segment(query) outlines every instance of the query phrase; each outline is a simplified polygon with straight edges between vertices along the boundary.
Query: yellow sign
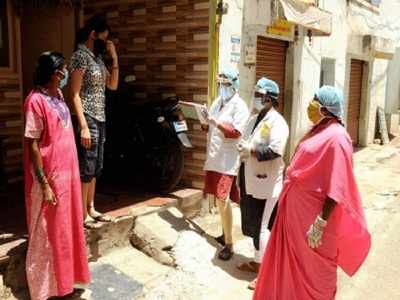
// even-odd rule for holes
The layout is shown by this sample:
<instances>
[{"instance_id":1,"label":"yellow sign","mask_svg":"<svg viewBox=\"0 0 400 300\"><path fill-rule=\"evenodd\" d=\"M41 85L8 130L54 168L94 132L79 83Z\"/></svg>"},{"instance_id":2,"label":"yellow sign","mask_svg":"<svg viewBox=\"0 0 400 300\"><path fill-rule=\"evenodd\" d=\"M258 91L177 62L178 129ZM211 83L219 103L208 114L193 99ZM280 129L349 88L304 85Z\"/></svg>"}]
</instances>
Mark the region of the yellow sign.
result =
<instances>
[{"instance_id":1,"label":"yellow sign","mask_svg":"<svg viewBox=\"0 0 400 300\"><path fill-rule=\"evenodd\" d=\"M270 26L267 26L267 33L269 34L280 35L278 36L292 37L293 35L293 24L286 20L280 19Z\"/></svg>"},{"instance_id":2,"label":"yellow sign","mask_svg":"<svg viewBox=\"0 0 400 300\"><path fill-rule=\"evenodd\" d=\"M261 138L265 139L269 136L271 128L271 127L267 122L263 122L261 129L260 136L261 134Z\"/></svg>"}]
</instances>

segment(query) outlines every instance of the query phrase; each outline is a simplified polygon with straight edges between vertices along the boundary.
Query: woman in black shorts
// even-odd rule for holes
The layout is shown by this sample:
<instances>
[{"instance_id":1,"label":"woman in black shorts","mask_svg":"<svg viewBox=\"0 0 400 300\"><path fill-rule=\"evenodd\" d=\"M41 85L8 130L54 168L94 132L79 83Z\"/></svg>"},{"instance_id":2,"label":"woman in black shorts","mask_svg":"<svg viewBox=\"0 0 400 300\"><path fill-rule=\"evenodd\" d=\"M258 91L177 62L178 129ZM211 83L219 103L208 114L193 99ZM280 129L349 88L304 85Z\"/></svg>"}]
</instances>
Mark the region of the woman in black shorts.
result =
<instances>
[{"instance_id":1,"label":"woman in black shorts","mask_svg":"<svg viewBox=\"0 0 400 300\"><path fill-rule=\"evenodd\" d=\"M78 151L82 189L83 212L86 227L94 220L107 222L111 219L95 210L94 204L96 180L101 173L103 166L103 160L105 136L105 88L115 90L118 86L118 58L115 47L112 41L108 40L109 31L109 27L105 19L100 15L96 15L89 19L83 28L77 33L77 42L76 51L73 53L70 64L71 72L71 88L74 108L78 121ZM106 68L102 55L107 51L112 60L112 65L110 71Z\"/></svg>"}]
</instances>

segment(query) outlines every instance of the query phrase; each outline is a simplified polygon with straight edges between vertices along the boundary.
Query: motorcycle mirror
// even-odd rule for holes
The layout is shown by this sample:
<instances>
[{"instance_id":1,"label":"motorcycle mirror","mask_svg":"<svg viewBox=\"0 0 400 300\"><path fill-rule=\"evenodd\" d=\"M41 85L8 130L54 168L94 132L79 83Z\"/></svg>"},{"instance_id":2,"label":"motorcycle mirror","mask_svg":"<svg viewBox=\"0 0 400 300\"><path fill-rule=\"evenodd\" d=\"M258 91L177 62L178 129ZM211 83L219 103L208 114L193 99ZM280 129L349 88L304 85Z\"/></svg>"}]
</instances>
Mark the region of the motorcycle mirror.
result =
<instances>
[{"instance_id":1,"label":"motorcycle mirror","mask_svg":"<svg viewBox=\"0 0 400 300\"><path fill-rule=\"evenodd\" d=\"M135 81L136 81L136 76L134 75L129 75L124 78L125 83L131 83Z\"/></svg>"}]
</instances>

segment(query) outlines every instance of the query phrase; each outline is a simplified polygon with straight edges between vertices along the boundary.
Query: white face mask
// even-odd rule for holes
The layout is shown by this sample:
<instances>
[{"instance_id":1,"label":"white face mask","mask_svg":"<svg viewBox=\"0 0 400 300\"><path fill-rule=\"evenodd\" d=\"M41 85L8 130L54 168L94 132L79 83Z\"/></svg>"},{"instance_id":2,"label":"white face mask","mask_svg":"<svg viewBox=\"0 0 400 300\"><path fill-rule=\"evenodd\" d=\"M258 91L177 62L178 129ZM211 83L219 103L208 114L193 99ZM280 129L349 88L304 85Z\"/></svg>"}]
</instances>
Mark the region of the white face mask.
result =
<instances>
[{"instance_id":1,"label":"white face mask","mask_svg":"<svg viewBox=\"0 0 400 300\"><path fill-rule=\"evenodd\" d=\"M262 98L260 97L253 97L253 109L259 112L260 111L264 108L264 105L262 103Z\"/></svg>"},{"instance_id":2,"label":"white face mask","mask_svg":"<svg viewBox=\"0 0 400 300\"><path fill-rule=\"evenodd\" d=\"M221 85L219 88L219 95L224 102L225 102L229 100L233 97L234 93L235 93L233 88L231 86L227 86Z\"/></svg>"}]
</instances>

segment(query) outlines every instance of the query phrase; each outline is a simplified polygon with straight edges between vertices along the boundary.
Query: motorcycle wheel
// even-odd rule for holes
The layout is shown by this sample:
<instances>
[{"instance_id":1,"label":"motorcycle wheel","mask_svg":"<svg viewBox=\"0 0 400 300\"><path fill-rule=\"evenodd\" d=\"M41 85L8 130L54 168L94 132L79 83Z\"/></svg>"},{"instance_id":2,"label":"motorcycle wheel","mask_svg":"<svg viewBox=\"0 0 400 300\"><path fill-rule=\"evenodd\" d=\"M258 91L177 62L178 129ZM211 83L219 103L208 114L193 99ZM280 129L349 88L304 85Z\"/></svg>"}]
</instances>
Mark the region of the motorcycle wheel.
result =
<instances>
[{"instance_id":1,"label":"motorcycle wheel","mask_svg":"<svg viewBox=\"0 0 400 300\"><path fill-rule=\"evenodd\" d=\"M158 150L153 151L153 153L149 153L149 158L148 162L151 167L149 169L150 173L148 177L151 185L152 190L157 191L157 190L163 193L168 193L174 190L181 180L183 175L184 169L184 155L183 150L181 145L177 142L169 145L164 149L162 151Z\"/></svg>"}]
</instances>

